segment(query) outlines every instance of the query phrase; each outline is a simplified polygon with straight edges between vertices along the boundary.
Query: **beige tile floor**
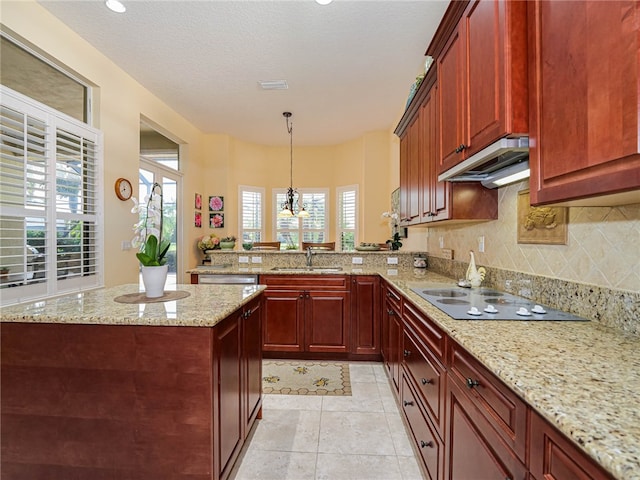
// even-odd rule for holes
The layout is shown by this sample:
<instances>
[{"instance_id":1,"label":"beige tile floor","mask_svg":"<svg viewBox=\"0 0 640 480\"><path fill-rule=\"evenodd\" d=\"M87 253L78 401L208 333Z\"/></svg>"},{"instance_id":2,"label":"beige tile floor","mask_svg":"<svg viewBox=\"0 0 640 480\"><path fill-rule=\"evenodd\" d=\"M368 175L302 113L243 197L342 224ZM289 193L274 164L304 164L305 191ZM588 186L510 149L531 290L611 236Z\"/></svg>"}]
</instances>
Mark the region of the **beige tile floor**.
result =
<instances>
[{"instance_id":1,"label":"beige tile floor","mask_svg":"<svg viewBox=\"0 0 640 480\"><path fill-rule=\"evenodd\" d=\"M351 362L350 367L353 396L331 397L265 395L263 401L263 419L259 421L251 439L231 475L233 480L418 480L423 478L420 471L382 364L371 362Z\"/></svg>"}]
</instances>

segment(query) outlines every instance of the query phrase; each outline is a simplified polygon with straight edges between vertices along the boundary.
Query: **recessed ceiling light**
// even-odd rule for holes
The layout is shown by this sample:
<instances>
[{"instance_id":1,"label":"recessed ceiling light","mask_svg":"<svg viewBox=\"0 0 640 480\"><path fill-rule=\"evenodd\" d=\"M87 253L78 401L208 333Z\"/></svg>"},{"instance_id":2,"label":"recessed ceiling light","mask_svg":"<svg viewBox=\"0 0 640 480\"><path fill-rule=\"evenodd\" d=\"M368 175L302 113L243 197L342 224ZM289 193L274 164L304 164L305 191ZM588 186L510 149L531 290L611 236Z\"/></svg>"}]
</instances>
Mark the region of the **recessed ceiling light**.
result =
<instances>
[{"instance_id":1,"label":"recessed ceiling light","mask_svg":"<svg viewBox=\"0 0 640 480\"><path fill-rule=\"evenodd\" d=\"M108 8L114 12L119 13L124 13L126 10L126 8L120 1L116 0L105 0L105 4Z\"/></svg>"},{"instance_id":2,"label":"recessed ceiling light","mask_svg":"<svg viewBox=\"0 0 640 480\"><path fill-rule=\"evenodd\" d=\"M288 89L288 85L286 80L268 80L266 81L258 81L258 83L262 89L267 90L281 90Z\"/></svg>"},{"instance_id":3,"label":"recessed ceiling light","mask_svg":"<svg viewBox=\"0 0 640 480\"><path fill-rule=\"evenodd\" d=\"M320 5L327 5L331 3L333 1L331 0L314 0Z\"/></svg>"}]
</instances>

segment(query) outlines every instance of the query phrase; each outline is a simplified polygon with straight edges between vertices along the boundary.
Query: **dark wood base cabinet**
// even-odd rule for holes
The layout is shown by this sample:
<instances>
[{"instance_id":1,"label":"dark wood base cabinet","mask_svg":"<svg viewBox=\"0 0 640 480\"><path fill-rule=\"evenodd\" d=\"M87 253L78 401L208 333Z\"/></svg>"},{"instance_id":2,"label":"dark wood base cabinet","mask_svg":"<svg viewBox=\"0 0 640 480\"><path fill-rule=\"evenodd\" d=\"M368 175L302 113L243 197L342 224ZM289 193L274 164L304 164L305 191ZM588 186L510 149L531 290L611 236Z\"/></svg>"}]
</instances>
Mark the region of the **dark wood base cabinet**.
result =
<instances>
[{"instance_id":1,"label":"dark wood base cabinet","mask_svg":"<svg viewBox=\"0 0 640 480\"><path fill-rule=\"evenodd\" d=\"M466 393L453 381L448 381L447 386L448 426L445 438L445 479L450 480L494 480L498 479L521 480L528 480L528 473L525 467L506 444L501 439L489 422Z\"/></svg>"},{"instance_id":2,"label":"dark wood base cabinet","mask_svg":"<svg viewBox=\"0 0 640 480\"><path fill-rule=\"evenodd\" d=\"M252 422L261 415L261 368L260 345L253 332L260 329L260 299L256 299L214 327L162 327L148 326L3 323L1 339L1 458L0 471L3 480L111 480L152 480L163 479L216 480L226 478L249 432Z\"/></svg>"},{"instance_id":3,"label":"dark wood base cabinet","mask_svg":"<svg viewBox=\"0 0 640 480\"><path fill-rule=\"evenodd\" d=\"M530 471L532 480L611 480L612 477L581 452L570 442L545 420L532 410L531 415Z\"/></svg>"},{"instance_id":4,"label":"dark wood base cabinet","mask_svg":"<svg viewBox=\"0 0 640 480\"><path fill-rule=\"evenodd\" d=\"M399 294L384 281L382 291L383 298L382 325L382 353L384 365L396 394L399 394L400 382L401 344L402 340L401 313L401 298Z\"/></svg>"},{"instance_id":5,"label":"dark wood base cabinet","mask_svg":"<svg viewBox=\"0 0 640 480\"><path fill-rule=\"evenodd\" d=\"M260 283L268 285L264 295L263 356L269 358L281 358L353 360L380 360L380 293L378 276L340 275L261 275Z\"/></svg>"}]
</instances>

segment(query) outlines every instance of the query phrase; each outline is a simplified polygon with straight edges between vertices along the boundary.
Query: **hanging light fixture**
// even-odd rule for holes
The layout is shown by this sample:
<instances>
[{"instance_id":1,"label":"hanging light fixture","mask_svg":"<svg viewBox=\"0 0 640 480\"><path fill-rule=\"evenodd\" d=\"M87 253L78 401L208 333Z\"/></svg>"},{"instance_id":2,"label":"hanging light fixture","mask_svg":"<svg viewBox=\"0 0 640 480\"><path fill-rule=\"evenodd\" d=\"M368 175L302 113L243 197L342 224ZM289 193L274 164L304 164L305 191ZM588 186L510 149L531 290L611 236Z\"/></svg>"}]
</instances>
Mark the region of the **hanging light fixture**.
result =
<instances>
[{"instance_id":1,"label":"hanging light fixture","mask_svg":"<svg viewBox=\"0 0 640 480\"><path fill-rule=\"evenodd\" d=\"M287 191L287 197L285 201L282 205L282 209L278 214L278 218L287 218L296 216L298 217L305 218L310 216L303 205L300 211L296 214L293 206L298 203L300 196L296 189L293 188L293 124L289 120L292 115L292 112L282 112L286 120L287 130L290 137L290 185Z\"/></svg>"}]
</instances>

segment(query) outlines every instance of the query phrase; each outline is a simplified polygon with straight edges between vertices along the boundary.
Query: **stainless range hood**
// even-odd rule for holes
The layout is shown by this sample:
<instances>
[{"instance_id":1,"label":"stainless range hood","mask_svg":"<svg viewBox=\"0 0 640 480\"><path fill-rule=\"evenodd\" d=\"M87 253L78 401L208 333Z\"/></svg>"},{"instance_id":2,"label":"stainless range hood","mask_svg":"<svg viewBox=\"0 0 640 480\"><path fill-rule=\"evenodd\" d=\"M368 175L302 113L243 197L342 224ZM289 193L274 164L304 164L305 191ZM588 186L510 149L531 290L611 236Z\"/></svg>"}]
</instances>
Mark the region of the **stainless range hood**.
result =
<instances>
[{"instance_id":1,"label":"stainless range hood","mask_svg":"<svg viewBox=\"0 0 640 480\"><path fill-rule=\"evenodd\" d=\"M529 176L528 171L529 144L527 136L517 138L503 138L473 155L459 164L439 175L438 181L479 181L489 188L495 188ZM511 179L504 179L516 175Z\"/></svg>"}]
</instances>

